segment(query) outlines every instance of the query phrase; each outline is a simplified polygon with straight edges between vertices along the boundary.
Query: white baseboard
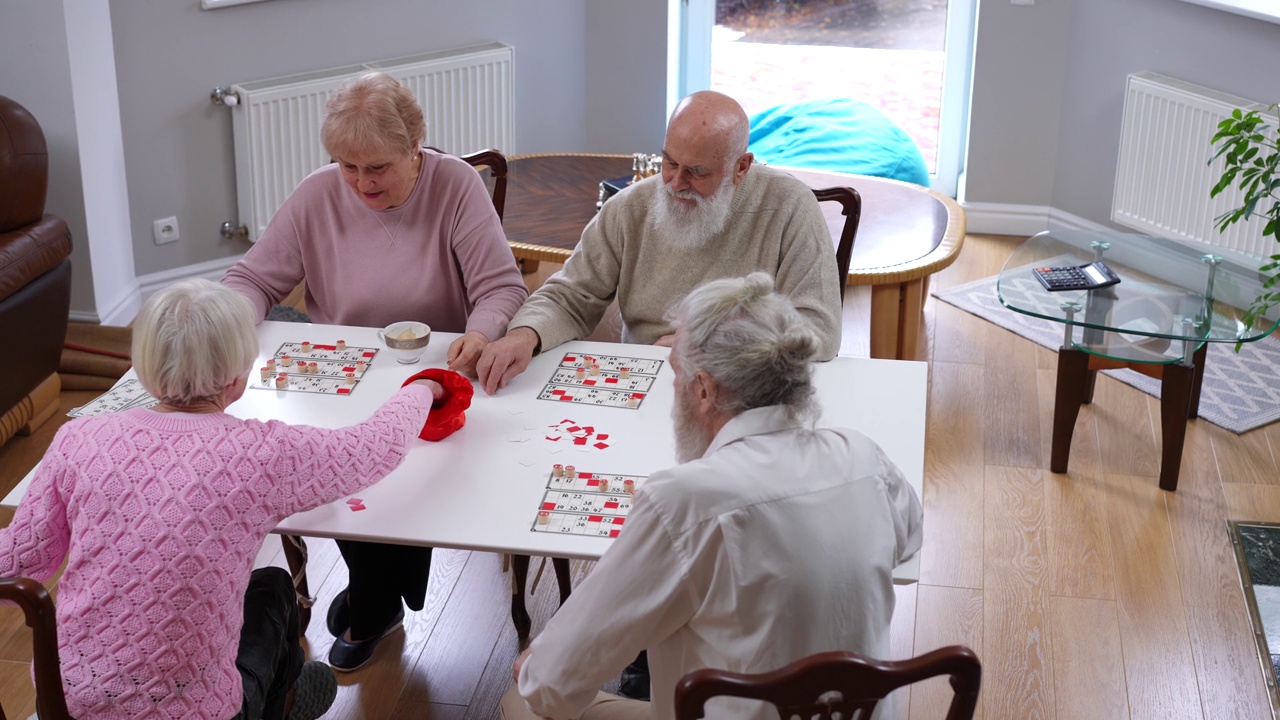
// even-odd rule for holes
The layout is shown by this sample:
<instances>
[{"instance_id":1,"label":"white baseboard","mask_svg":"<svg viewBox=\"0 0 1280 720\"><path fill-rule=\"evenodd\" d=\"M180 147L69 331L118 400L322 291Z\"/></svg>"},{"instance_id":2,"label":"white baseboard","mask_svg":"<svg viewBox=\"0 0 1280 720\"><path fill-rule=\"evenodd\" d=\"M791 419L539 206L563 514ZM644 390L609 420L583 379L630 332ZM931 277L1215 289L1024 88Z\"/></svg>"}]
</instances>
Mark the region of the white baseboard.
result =
<instances>
[{"instance_id":1,"label":"white baseboard","mask_svg":"<svg viewBox=\"0 0 1280 720\"><path fill-rule=\"evenodd\" d=\"M1050 213L1052 209L1048 206L1039 206L976 202L964 202L967 233L1021 236L1027 237L1048 229Z\"/></svg>"},{"instance_id":2,"label":"white baseboard","mask_svg":"<svg viewBox=\"0 0 1280 720\"><path fill-rule=\"evenodd\" d=\"M975 202L967 202L963 204L966 216L966 232L977 234L1029 236L1050 229L1113 232L1117 229L1050 206L1040 206Z\"/></svg>"},{"instance_id":3,"label":"white baseboard","mask_svg":"<svg viewBox=\"0 0 1280 720\"><path fill-rule=\"evenodd\" d=\"M1049 221L1049 228L1057 230L1072 230L1098 232L1117 232L1116 228L1089 220L1080 216L1054 208L1050 208Z\"/></svg>"},{"instance_id":4,"label":"white baseboard","mask_svg":"<svg viewBox=\"0 0 1280 720\"><path fill-rule=\"evenodd\" d=\"M124 326L133 320L145 300L161 289L181 280L196 277L200 277L214 281L219 280L228 268L238 262L242 254L167 270L137 277L137 284L105 313L73 310L68 315L69 321L117 326Z\"/></svg>"},{"instance_id":5,"label":"white baseboard","mask_svg":"<svg viewBox=\"0 0 1280 720\"><path fill-rule=\"evenodd\" d=\"M242 255L236 255L158 272L138 277L142 297L144 301L156 292L178 281L198 277L216 281L222 277L225 271L241 259Z\"/></svg>"}]
</instances>

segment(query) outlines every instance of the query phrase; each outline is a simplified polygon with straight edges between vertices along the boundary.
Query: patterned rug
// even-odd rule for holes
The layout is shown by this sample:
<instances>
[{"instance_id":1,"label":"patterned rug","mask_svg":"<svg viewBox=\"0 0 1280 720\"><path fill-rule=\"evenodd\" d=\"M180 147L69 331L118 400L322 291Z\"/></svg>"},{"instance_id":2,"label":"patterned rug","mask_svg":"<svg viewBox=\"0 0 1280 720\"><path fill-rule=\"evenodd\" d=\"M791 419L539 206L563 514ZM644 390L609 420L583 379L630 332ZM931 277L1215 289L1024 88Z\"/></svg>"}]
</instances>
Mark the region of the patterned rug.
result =
<instances>
[{"instance_id":1,"label":"patterned rug","mask_svg":"<svg viewBox=\"0 0 1280 720\"><path fill-rule=\"evenodd\" d=\"M1258 341L1244 344L1237 354L1232 343L1211 343L1208 350L1199 409L1200 417L1233 432L1242 433L1280 419L1280 338L1275 333ZM996 291L996 277L992 276L933 294L937 298L1050 349L1057 349L1062 344L1063 326L1059 323L1011 311L1000 304ZM1160 382L1131 370L1105 370L1105 374L1157 397L1160 393ZM1028 282L1035 283L1028 273Z\"/></svg>"}]
</instances>

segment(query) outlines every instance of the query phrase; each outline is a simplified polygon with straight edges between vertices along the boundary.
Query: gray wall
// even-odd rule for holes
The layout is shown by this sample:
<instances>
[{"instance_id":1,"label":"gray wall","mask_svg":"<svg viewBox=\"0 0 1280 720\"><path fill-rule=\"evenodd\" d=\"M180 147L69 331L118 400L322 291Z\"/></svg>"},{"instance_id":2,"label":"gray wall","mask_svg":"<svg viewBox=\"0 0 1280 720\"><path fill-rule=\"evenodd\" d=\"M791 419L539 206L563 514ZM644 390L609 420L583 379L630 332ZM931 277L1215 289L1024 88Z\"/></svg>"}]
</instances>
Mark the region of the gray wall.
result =
<instances>
[{"instance_id":1,"label":"gray wall","mask_svg":"<svg viewBox=\"0 0 1280 720\"><path fill-rule=\"evenodd\" d=\"M970 202L1047 205L1098 223L1109 223L1126 76L1133 71L1153 71L1258 101L1280 102L1280 25L1173 0L1042 0L1033 6L1012 6L1005 0L996 0L980 4L967 165L966 200Z\"/></svg>"},{"instance_id":2,"label":"gray wall","mask_svg":"<svg viewBox=\"0 0 1280 720\"><path fill-rule=\"evenodd\" d=\"M1123 108L1124 85L1127 73L1148 70L1260 102L1280 102L1280 25L1175 0L1074 0L1068 44L1068 69L1065 81L1052 206L1101 223L1109 220ZM1205 160L1211 156L1210 138L1205 137Z\"/></svg>"},{"instance_id":3,"label":"gray wall","mask_svg":"<svg viewBox=\"0 0 1280 720\"><path fill-rule=\"evenodd\" d=\"M73 237L73 308L93 308L94 299L88 247L77 134L70 81L70 68L62 3L51 0L3 0L0 4L0 93L18 102L28 109L41 125L49 150L49 188L45 211L66 218Z\"/></svg>"},{"instance_id":4,"label":"gray wall","mask_svg":"<svg viewBox=\"0 0 1280 720\"><path fill-rule=\"evenodd\" d=\"M586 151L600 153L660 152L665 129L668 52L667 42L668 4L663 0L613 0L609 2L586 0L586 53L585 81Z\"/></svg>"},{"instance_id":5,"label":"gray wall","mask_svg":"<svg viewBox=\"0 0 1280 720\"><path fill-rule=\"evenodd\" d=\"M583 149L584 10L582 0L475 0L467 2L407 0L279 0L202 12L198 0L154 2L111 0L111 5L137 274L142 275L244 253L247 243L221 239L217 228L225 220L237 217L230 113L209 103L208 92L216 86L496 40L515 47L516 141L519 152ZM177 215L183 239L170 245L156 246L152 239L152 220Z\"/></svg>"}]
</instances>

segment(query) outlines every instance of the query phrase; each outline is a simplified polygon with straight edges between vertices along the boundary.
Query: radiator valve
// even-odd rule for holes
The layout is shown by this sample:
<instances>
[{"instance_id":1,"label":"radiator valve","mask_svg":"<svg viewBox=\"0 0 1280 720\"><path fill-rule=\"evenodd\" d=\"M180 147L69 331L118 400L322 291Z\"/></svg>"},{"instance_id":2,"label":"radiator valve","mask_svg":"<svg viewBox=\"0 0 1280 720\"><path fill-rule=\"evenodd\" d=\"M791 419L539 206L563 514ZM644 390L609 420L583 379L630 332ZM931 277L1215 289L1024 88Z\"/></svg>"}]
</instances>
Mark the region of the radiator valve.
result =
<instances>
[{"instance_id":1,"label":"radiator valve","mask_svg":"<svg viewBox=\"0 0 1280 720\"><path fill-rule=\"evenodd\" d=\"M237 93L230 89L222 86L218 86L211 91L210 98L213 105L224 105L231 107L238 105L240 99Z\"/></svg>"},{"instance_id":2,"label":"radiator valve","mask_svg":"<svg viewBox=\"0 0 1280 720\"><path fill-rule=\"evenodd\" d=\"M248 228L244 225L235 226L231 221L225 221L220 228L220 233L223 238L230 240L248 240Z\"/></svg>"}]
</instances>

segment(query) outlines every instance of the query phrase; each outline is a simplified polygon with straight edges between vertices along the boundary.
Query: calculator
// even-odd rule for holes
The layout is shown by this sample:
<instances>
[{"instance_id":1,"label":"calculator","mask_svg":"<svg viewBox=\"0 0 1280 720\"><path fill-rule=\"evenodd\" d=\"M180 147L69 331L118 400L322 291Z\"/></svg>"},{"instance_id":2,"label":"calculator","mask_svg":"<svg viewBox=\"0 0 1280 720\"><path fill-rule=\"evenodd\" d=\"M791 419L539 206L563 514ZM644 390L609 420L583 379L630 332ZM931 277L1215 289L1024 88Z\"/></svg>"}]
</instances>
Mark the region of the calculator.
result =
<instances>
[{"instance_id":1,"label":"calculator","mask_svg":"<svg viewBox=\"0 0 1280 720\"><path fill-rule=\"evenodd\" d=\"M1085 265L1077 266L1045 267L1035 268L1033 273L1039 282L1049 291L1080 290L1090 290L1110 286L1120 282L1120 278L1102 261L1096 261Z\"/></svg>"}]
</instances>

